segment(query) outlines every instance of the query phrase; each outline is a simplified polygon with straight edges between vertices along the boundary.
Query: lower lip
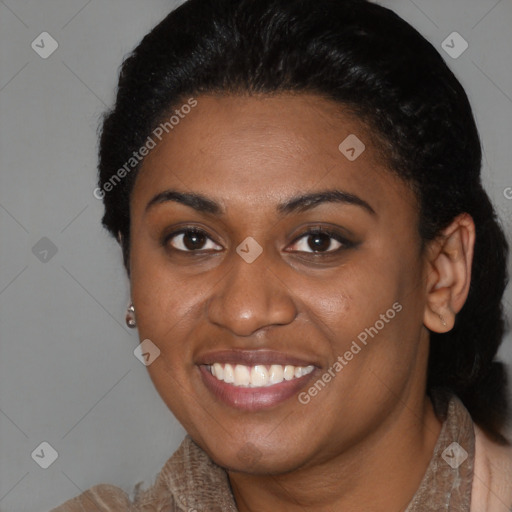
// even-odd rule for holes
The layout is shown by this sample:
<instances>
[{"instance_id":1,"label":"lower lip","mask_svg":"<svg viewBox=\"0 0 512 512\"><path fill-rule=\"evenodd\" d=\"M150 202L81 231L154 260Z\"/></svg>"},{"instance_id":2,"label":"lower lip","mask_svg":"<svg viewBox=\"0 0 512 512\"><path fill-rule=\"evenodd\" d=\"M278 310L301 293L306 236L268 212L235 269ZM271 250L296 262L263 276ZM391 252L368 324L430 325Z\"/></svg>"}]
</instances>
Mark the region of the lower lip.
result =
<instances>
[{"instance_id":1,"label":"lower lip","mask_svg":"<svg viewBox=\"0 0 512 512\"><path fill-rule=\"evenodd\" d=\"M203 382L209 390L220 400L234 408L250 411L254 411L269 408L277 405L297 394L316 373L316 369L310 373L301 377L269 386L254 388L236 386L217 379L211 373L205 366L201 365L199 368Z\"/></svg>"}]
</instances>

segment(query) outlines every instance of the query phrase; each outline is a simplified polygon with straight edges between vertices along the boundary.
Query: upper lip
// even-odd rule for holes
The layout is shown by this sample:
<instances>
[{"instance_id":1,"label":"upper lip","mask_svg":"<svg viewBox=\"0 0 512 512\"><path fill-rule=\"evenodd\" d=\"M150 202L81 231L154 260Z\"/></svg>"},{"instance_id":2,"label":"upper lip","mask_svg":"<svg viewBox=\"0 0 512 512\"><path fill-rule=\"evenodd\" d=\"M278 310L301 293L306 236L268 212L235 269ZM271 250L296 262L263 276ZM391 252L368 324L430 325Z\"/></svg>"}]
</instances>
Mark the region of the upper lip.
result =
<instances>
[{"instance_id":1,"label":"upper lip","mask_svg":"<svg viewBox=\"0 0 512 512\"><path fill-rule=\"evenodd\" d=\"M272 350L221 350L208 352L200 355L196 360L196 364L201 365L210 365L214 363L220 363L239 364L247 366L264 365L278 364L281 365L306 366L310 365L319 366L311 360L295 356Z\"/></svg>"}]
</instances>

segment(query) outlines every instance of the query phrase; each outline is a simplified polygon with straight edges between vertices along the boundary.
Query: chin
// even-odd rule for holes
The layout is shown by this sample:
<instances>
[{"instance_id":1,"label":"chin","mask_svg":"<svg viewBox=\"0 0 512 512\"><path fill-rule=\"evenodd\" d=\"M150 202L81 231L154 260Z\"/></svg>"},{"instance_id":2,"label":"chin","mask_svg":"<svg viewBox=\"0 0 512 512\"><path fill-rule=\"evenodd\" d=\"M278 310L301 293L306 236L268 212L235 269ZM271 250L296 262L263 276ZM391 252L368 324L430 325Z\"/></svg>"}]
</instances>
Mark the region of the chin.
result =
<instances>
[{"instance_id":1,"label":"chin","mask_svg":"<svg viewBox=\"0 0 512 512\"><path fill-rule=\"evenodd\" d=\"M235 441L233 438L225 445L216 442L212 442L212 448L201 443L201 447L205 450L213 461L218 465L229 471L257 475L266 475L287 473L296 469L306 463L306 454L302 453L297 453L297 445L294 443L287 444L281 443L278 446L244 440ZM294 439L292 436L288 439Z\"/></svg>"}]
</instances>

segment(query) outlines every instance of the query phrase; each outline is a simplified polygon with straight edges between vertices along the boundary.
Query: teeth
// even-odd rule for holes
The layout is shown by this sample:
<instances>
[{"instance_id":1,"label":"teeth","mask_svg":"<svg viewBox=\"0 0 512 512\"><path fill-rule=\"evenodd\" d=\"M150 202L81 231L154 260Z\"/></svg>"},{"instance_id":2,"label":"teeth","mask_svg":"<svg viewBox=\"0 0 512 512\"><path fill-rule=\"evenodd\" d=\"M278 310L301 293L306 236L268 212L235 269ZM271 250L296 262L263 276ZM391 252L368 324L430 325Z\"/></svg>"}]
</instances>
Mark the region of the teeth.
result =
<instances>
[{"instance_id":1,"label":"teeth","mask_svg":"<svg viewBox=\"0 0 512 512\"><path fill-rule=\"evenodd\" d=\"M212 374L218 378L218 379L223 380L224 376L224 369L222 365L218 363L215 363L212 367Z\"/></svg>"},{"instance_id":2,"label":"teeth","mask_svg":"<svg viewBox=\"0 0 512 512\"><path fill-rule=\"evenodd\" d=\"M224 373L223 378L224 382L229 383L234 383L234 373L233 368L230 364L226 364L224 367Z\"/></svg>"},{"instance_id":3,"label":"teeth","mask_svg":"<svg viewBox=\"0 0 512 512\"><path fill-rule=\"evenodd\" d=\"M256 365L251 370L251 386L256 387L267 386L269 379L269 373L266 367L262 365Z\"/></svg>"},{"instance_id":4,"label":"teeth","mask_svg":"<svg viewBox=\"0 0 512 512\"><path fill-rule=\"evenodd\" d=\"M280 365L272 365L270 366L269 379L269 384L274 384L282 382L284 373L283 367Z\"/></svg>"},{"instance_id":5,"label":"teeth","mask_svg":"<svg viewBox=\"0 0 512 512\"><path fill-rule=\"evenodd\" d=\"M290 365L286 365L284 368L284 379L288 381L294 378L295 371L295 367Z\"/></svg>"},{"instance_id":6,"label":"teeth","mask_svg":"<svg viewBox=\"0 0 512 512\"><path fill-rule=\"evenodd\" d=\"M275 364L269 366L261 365L256 365L252 367L238 364L236 365L215 363L210 366L210 370L213 376L222 381L243 387L265 387L280 383L284 380L288 381L309 374L314 370L314 366L310 365L305 367L289 365L284 366Z\"/></svg>"},{"instance_id":7,"label":"teeth","mask_svg":"<svg viewBox=\"0 0 512 512\"><path fill-rule=\"evenodd\" d=\"M234 381L235 385L242 386L248 386L251 381L251 377L250 370L247 366L241 365L236 365L234 372Z\"/></svg>"}]
</instances>

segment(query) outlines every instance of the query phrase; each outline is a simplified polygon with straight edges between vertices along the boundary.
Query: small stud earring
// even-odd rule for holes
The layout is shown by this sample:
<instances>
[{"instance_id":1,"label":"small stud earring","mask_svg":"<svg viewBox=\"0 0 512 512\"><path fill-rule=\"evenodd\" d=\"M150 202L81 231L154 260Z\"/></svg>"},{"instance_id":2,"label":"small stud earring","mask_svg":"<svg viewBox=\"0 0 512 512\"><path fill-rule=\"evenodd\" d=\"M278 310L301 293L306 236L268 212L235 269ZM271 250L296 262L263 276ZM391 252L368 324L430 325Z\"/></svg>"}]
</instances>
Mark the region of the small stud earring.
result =
<instances>
[{"instance_id":1,"label":"small stud earring","mask_svg":"<svg viewBox=\"0 0 512 512\"><path fill-rule=\"evenodd\" d=\"M132 302L131 302L128 307L127 309L125 321L126 321L126 325L130 328L136 328L135 309Z\"/></svg>"},{"instance_id":2,"label":"small stud earring","mask_svg":"<svg viewBox=\"0 0 512 512\"><path fill-rule=\"evenodd\" d=\"M441 314L438 314L439 317L441 321L443 326L446 326L447 325L446 322Z\"/></svg>"}]
</instances>

